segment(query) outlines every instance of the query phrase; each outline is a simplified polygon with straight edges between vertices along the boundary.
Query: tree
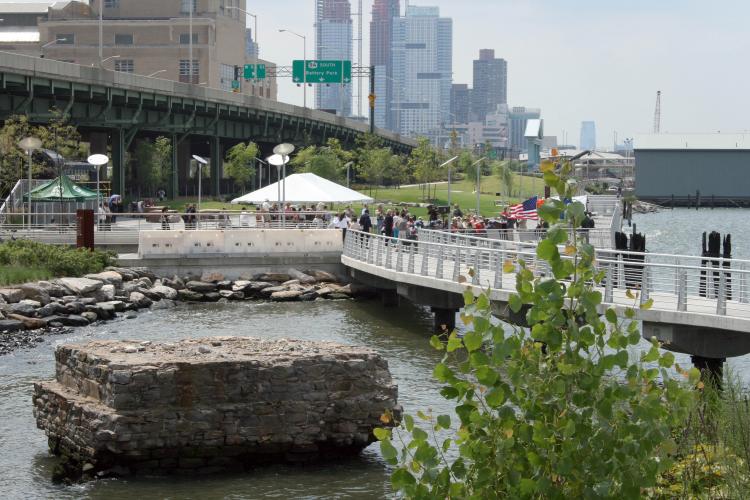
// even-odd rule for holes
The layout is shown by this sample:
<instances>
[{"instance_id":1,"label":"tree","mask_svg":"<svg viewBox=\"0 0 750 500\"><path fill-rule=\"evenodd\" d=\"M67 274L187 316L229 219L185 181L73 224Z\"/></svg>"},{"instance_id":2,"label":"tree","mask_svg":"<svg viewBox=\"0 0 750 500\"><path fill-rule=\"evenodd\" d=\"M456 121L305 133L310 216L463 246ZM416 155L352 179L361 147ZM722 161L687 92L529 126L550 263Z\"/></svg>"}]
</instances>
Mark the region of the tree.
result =
<instances>
[{"instance_id":1,"label":"tree","mask_svg":"<svg viewBox=\"0 0 750 500\"><path fill-rule=\"evenodd\" d=\"M634 302L621 319L615 309L605 306L600 288L607 273L597 265L595 250L577 232L585 216L585 205L548 199L538 213L550 226L546 238L537 246L534 263L518 257L503 264L504 273L516 273L516 293L508 298L510 310L524 318L529 327L514 326L510 332L493 320L489 294L466 289L463 315L468 330L460 337L454 330L447 338L432 337L431 344L446 355L435 368L434 377L444 385L440 394L453 402L460 423L455 427L451 416L419 412L404 416L400 430L375 429L384 458L395 468L391 478L394 488L407 498L640 498L672 464L676 445L672 434L680 430L694 397L693 388L700 385L698 369L684 370L675 364L674 354L662 351L654 338L647 349L631 357L631 351L642 341L634 308L649 309L653 301L640 299L637 292L627 291ZM556 190L561 199L572 198L577 187L566 178L572 168L567 164L560 173L545 171L545 182ZM689 385L675 378L672 369L689 380ZM395 439L404 441L400 451L392 444ZM548 272L538 273L541 261Z\"/></svg>"},{"instance_id":2,"label":"tree","mask_svg":"<svg viewBox=\"0 0 750 500\"><path fill-rule=\"evenodd\" d=\"M75 127L69 124L59 111L53 108L51 112L53 116L48 124L43 126L36 126L31 124L27 116L23 115L16 115L8 118L0 130L0 193L7 193L15 184L18 179L26 177L28 157L18 146L21 139L31 136L39 138L42 142L42 148L58 152L66 159L79 159L86 156L86 145L80 142L80 135ZM34 154L32 162L32 175L36 178L55 178L59 173L60 165L55 165L52 161L40 154Z\"/></svg>"},{"instance_id":3,"label":"tree","mask_svg":"<svg viewBox=\"0 0 750 500\"><path fill-rule=\"evenodd\" d=\"M514 175L510 167L510 161L496 161L494 165L495 172L499 179L500 179L501 191L505 196L511 196L514 182Z\"/></svg>"},{"instance_id":4,"label":"tree","mask_svg":"<svg viewBox=\"0 0 750 500\"><path fill-rule=\"evenodd\" d=\"M456 168L463 173L466 179L474 183L476 182L476 168L472 166L477 159L469 150L465 150L460 153L459 158L456 162Z\"/></svg>"},{"instance_id":5,"label":"tree","mask_svg":"<svg viewBox=\"0 0 750 500\"><path fill-rule=\"evenodd\" d=\"M297 172L309 172L332 181L337 182L344 178L342 161L337 151L333 148L326 146L322 147L310 146L299 152L291 162Z\"/></svg>"},{"instance_id":6,"label":"tree","mask_svg":"<svg viewBox=\"0 0 750 500\"><path fill-rule=\"evenodd\" d=\"M372 192L372 186L376 185L376 196L377 194L377 187L383 184L384 177L394 175L397 165L398 157L392 154L390 148L378 148L376 149L369 149L362 152L358 167L360 175L363 177L370 187L370 192Z\"/></svg>"},{"instance_id":7,"label":"tree","mask_svg":"<svg viewBox=\"0 0 750 500\"><path fill-rule=\"evenodd\" d=\"M430 143L429 139L423 137L418 139L418 146L412 150L409 161L409 166L413 173L415 180L422 184L423 196L423 200L429 196L429 192L424 189L429 187L429 183L435 179L438 162L438 155L436 151Z\"/></svg>"},{"instance_id":8,"label":"tree","mask_svg":"<svg viewBox=\"0 0 750 500\"><path fill-rule=\"evenodd\" d=\"M242 142L232 147L228 152L228 160L224 166L224 172L226 176L232 179L237 187L244 191L248 184L252 184L252 181L255 177L255 166L256 160L259 150L257 145L253 142L246 143Z\"/></svg>"}]
</instances>

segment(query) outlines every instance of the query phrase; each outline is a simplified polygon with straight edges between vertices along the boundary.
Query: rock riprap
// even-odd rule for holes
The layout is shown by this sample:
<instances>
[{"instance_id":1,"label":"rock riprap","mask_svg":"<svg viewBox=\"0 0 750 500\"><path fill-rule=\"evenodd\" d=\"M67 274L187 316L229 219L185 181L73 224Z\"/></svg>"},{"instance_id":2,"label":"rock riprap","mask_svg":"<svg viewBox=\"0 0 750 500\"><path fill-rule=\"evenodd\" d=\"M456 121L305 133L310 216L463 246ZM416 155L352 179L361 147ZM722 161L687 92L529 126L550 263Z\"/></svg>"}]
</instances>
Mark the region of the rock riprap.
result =
<instances>
[{"instance_id":1,"label":"rock riprap","mask_svg":"<svg viewBox=\"0 0 750 500\"><path fill-rule=\"evenodd\" d=\"M37 426L47 434L51 451L62 458L57 478L75 479L147 473L202 473L249 467L259 463L306 461L356 454L374 441L373 428L384 425L384 413L398 418L397 389L392 380L386 360L370 349L331 343L232 337L216 337L157 344L146 341L100 341L79 345L63 345L56 348L56 380L34 383L33 405Z\"/></svg>"}]
</instances>

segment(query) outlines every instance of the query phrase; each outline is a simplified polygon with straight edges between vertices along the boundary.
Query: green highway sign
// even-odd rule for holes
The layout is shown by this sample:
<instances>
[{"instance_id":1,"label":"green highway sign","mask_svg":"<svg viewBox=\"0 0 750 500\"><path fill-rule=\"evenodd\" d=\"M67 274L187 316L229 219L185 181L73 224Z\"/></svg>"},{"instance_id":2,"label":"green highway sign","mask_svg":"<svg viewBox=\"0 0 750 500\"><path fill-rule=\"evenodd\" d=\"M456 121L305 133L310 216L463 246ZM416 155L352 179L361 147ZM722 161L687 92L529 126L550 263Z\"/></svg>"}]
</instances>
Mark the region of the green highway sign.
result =
<instances>
[{"instance_id":1,"label":"green highway sign","mask_svg":"<svg viewBox=\"0 0 750 500\"><path fill-rule=\"evenodd\" d=\"M239 89L240 87L240 82L236 80L232 80L232 89Z\"/></svg>"},{"instance_id":2,"label":"green highway sign","mask_svg":"<svg viewBox=\"0 0 750 500\"><path fill-rule=\"evenodd\" d=\"M320 84L341 83L350 83L352 75L352 66L351 61L347 60L293 60L293 83L303 83L303 82Z\"/></svg>"},{"instance_id":3,"label":"green highway sign","mask_svg":"<svg viewBox=\"0 0 750 500\"><path fill-rule=\"evenodd\" d=\"M261 80L266 78L266 64L245 64L244 69L243 76L245 80L257 79Z\"/></svg>"}]
</instances>

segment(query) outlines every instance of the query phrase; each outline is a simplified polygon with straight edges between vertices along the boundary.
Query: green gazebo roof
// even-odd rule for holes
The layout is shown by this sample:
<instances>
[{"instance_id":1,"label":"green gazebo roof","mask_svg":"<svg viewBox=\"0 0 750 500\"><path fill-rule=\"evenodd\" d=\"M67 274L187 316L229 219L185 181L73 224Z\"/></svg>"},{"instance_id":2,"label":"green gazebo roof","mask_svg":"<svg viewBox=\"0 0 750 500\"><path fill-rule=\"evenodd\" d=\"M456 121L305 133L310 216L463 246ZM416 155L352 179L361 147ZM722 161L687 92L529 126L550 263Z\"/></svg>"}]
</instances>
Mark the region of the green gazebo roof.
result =
<instances>
[{"instance_id":1,"label":"green gazebo roof","mask_svg":"<svg viewBox=\"0 0 750 500\"><path fill-rule=\"evenodd\" d=\"M93 200L97 200L97 194L96 192L77 185L67 176L63 175L40 186L32 190L30 194L31 201L42 202L61 201L72 201L79 202ZM23 199L28 200L29 196L27 193Z\"/></svg>"}]
</instances>

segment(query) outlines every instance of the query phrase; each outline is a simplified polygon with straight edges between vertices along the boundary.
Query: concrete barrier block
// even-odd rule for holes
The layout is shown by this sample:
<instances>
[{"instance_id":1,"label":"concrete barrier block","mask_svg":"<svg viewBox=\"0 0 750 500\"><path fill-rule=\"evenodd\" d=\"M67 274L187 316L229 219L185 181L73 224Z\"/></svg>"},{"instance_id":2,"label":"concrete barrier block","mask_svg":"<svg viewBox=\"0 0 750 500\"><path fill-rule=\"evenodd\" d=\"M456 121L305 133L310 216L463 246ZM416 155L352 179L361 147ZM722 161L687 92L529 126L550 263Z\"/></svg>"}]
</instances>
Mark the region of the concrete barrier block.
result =
<instances>
[{"instance_id":1,"label":"concrete barrier block","mask_svg":"<svg viewBox=\"0 0 750 500\"><path fill-rule=\"evenodd\" d=\"M184 231L158 231L141 231L139 235L139 257L157 256L180 255L183 251Z\"/></svg>"}]
</instances>

